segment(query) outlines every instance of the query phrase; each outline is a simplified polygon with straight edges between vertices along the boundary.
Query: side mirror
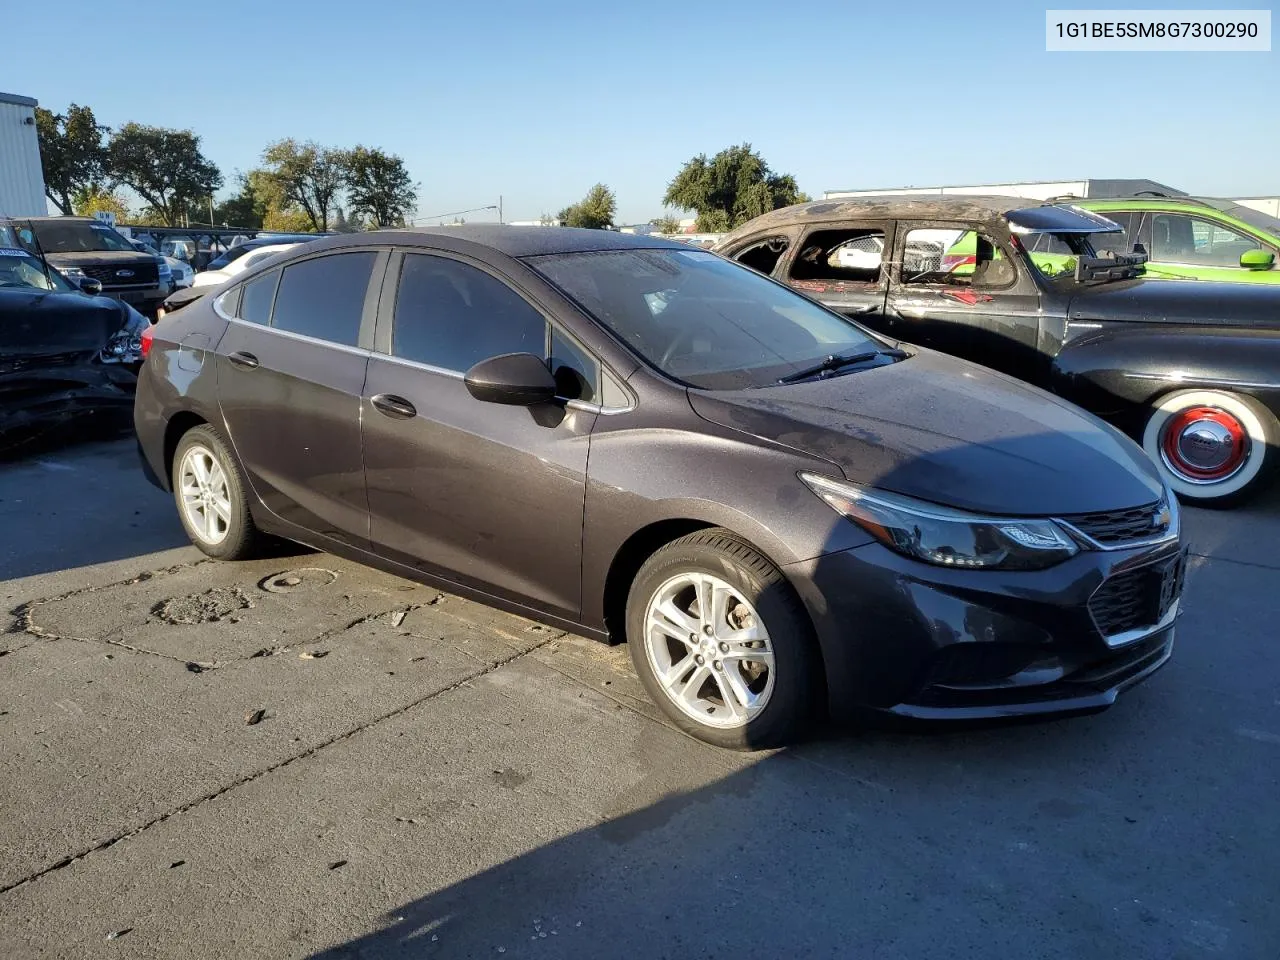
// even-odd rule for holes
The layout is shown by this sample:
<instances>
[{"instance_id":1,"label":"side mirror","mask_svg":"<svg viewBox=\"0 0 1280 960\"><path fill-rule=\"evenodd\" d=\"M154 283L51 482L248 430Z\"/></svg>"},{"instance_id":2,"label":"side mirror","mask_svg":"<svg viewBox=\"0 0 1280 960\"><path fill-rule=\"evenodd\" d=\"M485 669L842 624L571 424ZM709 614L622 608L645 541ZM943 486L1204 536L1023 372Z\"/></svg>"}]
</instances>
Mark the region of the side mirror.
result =
<instances>
[{"instance_id":1,"label":"side mirror","mask_svg":"<svg viewBox=\"0 0 1280 960\"><path fill-rule=\"evenodd\" d=\"M88 277L82 277L77 281L82 292L91 295L97 295L101 294L103 288L101 282L95 279Z\"/></svg>"},{"instance_id":2,"label":"side mirror","mask_svg":"<svg viewBox=\"0 0 1280 960\"><path fill-rule=\"evenodd\" d=\"M511 405L532 406L551 401L556 395L556 382L545 360L528 353L514 353L493 357L479 362L467 371L464 378L465 385L473 397L481 401Z\"/></svg>"},{"instance_id":3,"label":"side mirror","mask_svg":"<svg viewBox=\"0 0 1280 960\"><path fill-rule=\"evenodd\" d=\"M1270 269L1275 265L1276 255L1272 250L1254 249L1245 252L1241 255L1239 263L1242 268L1250 270L1265 270Z\"/></svg>"}]
</instances>

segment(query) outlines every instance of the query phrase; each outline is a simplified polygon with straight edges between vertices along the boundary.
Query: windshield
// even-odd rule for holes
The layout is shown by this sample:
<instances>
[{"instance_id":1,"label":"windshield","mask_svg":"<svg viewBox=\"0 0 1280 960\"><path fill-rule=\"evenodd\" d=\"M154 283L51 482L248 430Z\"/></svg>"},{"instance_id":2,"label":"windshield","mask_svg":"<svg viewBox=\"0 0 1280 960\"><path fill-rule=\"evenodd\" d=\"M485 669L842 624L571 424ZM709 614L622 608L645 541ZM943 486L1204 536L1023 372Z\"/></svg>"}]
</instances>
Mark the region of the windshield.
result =
<instances>
[{"instance_id":1,"label":"windshield","mask_svg":"<svg viewBox=\"0 0 1280 960\"><path fill-rule=\"evenodd\" d=\"M46 254L104 251L118 251L135 252L128 240L110 228L102 224L79 221L31 221L40 245Z\"/></svg>"},{"instance_id":2,"label":"windshield","mask_svg":"<svg viewBox=\"0 0 1280 960\"><path fill-rule=\"evenodd\" d=\"M56 270L50 269L47 276L40 261L22 249L0 248L0 288L25 288L57 292L74 292L74 288Z\"/></svg>"},{"instance_id":3,"label":"windshield","mask_svg":"<svg viewBox=\"0 0 1280 960\"><path fill-rule=\"evenodd\" d=\"M1017 237L1033 266L1040 275L1051 281L1073 277L1079 256L1093 257L1095 253L1089 239L1089 234L1064 232L1060 233L1028 233Z\"/></svg>"},{"instance_id":4,"label":"windshield","mask_svg":"<svg viewBox=\"0 0 1280 960\"><path fill-rule=\"evenodd\" d=\"M736 389L774 385L780 377L809 367L826 357L879 349L882 345L852 322L742 266L701 250L634 249L539 256L526 260L533 268L559 287L662 373L694 386L709 389Z\"/></svg>"},{"instance_id":5,"label":"windshield","mask_svg":"<svg viewBox=\"0 0 1280 960\"><path fill-rule=\"evenodd\" d=\"M1224 207L1223 212L1253 227L1258 230L1263 231L1273 238L1280 238L1280 220L1262 211L1239 204L1232 204Z\"/></svg>"}]
</instances>

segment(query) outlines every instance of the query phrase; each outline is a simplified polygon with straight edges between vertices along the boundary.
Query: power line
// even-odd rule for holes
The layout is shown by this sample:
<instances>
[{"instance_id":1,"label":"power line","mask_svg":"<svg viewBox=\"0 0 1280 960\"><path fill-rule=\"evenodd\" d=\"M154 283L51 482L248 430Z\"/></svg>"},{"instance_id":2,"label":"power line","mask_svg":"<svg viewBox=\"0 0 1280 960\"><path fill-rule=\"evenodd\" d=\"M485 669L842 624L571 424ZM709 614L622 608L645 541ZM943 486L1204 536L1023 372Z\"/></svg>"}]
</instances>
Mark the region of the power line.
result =
<instances>
[{"instance_id":1,"label":"power line","mask_svg":"<svg viewBox=\"0 0 1280 960\"><path fill-rule=\"evenodd\" d=\"M464 214L488 210L500 210L500 206L496 204L489 205L458 211L423 217L416 218L410 221L412 225L420 222L443 219L443 218L457 216Z\"/></svg>"}]
</instances>

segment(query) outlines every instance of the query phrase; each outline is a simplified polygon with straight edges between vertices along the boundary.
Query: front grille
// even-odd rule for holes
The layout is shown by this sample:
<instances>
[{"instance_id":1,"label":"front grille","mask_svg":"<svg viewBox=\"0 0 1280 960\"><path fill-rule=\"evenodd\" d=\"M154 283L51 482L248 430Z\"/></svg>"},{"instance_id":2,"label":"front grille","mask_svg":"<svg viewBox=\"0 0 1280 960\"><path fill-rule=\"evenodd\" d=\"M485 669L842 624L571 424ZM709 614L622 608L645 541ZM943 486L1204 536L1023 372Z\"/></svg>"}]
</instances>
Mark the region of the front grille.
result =
<instances>
[{"instance_id":1,"label":"front grille","mask_svg":"<svg viewBox=\"0 0 1280 960\"><path fill-rule=\"evenodd\" d=\"M1067 516L1062 519L1076 529L1100 544L1107 546L1142 540L1149 540L1168 532L1172 519L1167 503L1162 501L1124 510L1110 511Z\"/></svg>"},{"instance_id":2,"label":"front grille","mask_svg":"<svg viewBox=\"0 0 1280 960\"><path fill-rule=\"evenodd\" d=\"M102 283L105 290L115 287L130 287L142 285L155 285L158 281L158 264L153 260L130 263L121 263L102 265L88 265L80 267L86 275ZM132 276L124 277L118 276L121 270L132 272Z\"/></svg>"},{"instance_id":3,"label":"front grille","mask_svg":"<svg viewBox=\"0 0 1280 960\"><path fill-rule=\"evenodd\" d=\"M16 373L33 370L42 370L75 365L84 361L91 357L92 353L74 352L61 354L47 355L17 356L6 358L0 358L0 374Z\"/></svg>"},{"instance_id":4,"label":"front grille","mask_svg":"<svg viewBox=\"0 0 1280 960\"><path fill-rule=\"evenodd\" d=\"M1115 575L1106 580L1094 593L1089 602L1089 611L1099 631L1106 637L1113 637L1126 632L1156 626L1181 594L1185 570L1185 561L1181 555L1175 558Z\"/></svg>"}]
</instances>

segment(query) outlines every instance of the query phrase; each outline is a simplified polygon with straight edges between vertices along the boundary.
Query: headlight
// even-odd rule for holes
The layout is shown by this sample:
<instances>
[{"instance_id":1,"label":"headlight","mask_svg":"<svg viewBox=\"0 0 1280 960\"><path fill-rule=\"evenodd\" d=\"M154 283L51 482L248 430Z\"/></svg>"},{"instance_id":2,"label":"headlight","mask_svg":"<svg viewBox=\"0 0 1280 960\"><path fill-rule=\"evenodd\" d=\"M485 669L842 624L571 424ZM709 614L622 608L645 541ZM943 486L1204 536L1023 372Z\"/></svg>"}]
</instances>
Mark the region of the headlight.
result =
<instances>
[{"instance_id":1,"label":"headlight","mask_svg":"<svg viewBox=\"0 0 1280 960\"><path fill-rule=\"evenodd\" d=\"M1068 534L1051 520L983 517L898 495L803 472L799 477L822 500L887 546L907 556L940 566L973 569L1032 570L1053 566L1078 552L1078 547Z\"/></svg>"},{"instance_id":2,"label":"headlight","mask_svg":"<svg viewBox=\"0 0 1280 960\"><path fill-rule=\"evenodd\" d=\"M81 268L73 266L67 266L58 268L65 278L81 279L87 276Z\"/></svg>"}]
</instances>

